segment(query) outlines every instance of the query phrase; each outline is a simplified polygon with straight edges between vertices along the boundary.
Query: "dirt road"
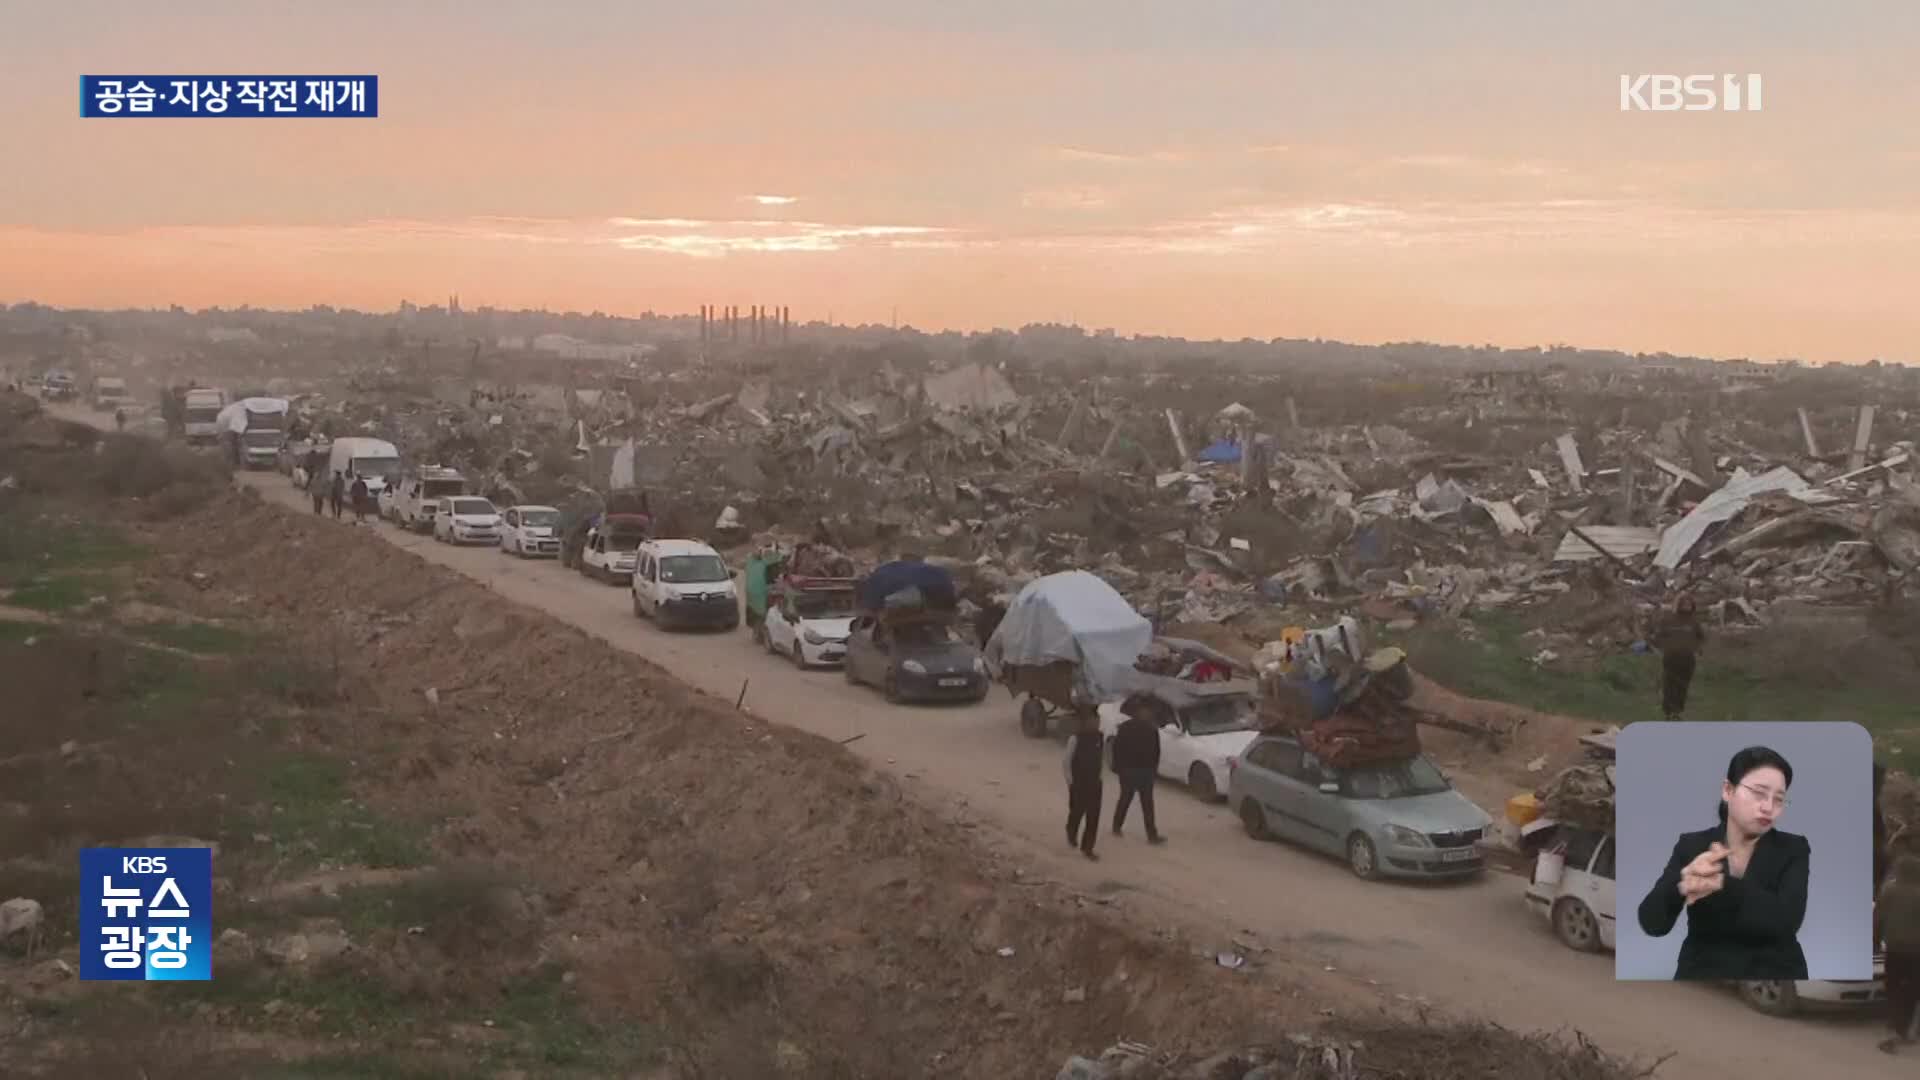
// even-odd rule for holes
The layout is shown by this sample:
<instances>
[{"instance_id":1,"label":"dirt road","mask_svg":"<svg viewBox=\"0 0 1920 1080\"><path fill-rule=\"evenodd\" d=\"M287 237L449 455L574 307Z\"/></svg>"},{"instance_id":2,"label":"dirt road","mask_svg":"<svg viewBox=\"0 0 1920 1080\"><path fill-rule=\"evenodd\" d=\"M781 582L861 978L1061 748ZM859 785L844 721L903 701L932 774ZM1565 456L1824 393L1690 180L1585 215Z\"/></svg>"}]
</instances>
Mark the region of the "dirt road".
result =
<instances>
[{"instance_id":1,"label":"dirt road","mask_svg":"<svg viewBox=\"0 0 1920 1080\"><path fill-rule=\"evenodd\" d=\"M1224 808L1203 806L1177 789L1164 789L1158 805L1167 847L1102 838L1103 862L1089 865L1066 847L1058 745L1021 736L1011 699L999 691L978 707L896 708L831 672L803 672L755 647L745 632L722 635L667 634L633 617L626 590L595 584L552 563L515 560L491 548L454 548L380 523L368 527L398 547L472 576L508 600L539 609L664 667L692 685L731 703L745 690L745 708L770 719L849 743L850 750L919 786L926 800L983 825L993 838L1058 878L1125 904L1143 917L1215 927L1223 948L1231 936L1252 937L1275 951L1265 957L1276 970L1297 966L1308 983L1341 978L1454 1011L1476 1012L1508 1026L1530 1029L1578 1028L1612 1052L1650 1058L1674 1054L1661 1075L1690 1078L1795 1075L1906 1076L1912 1064L1877 1053L1878 1018L1854 1016L1782 1021L1755 1014L1727 992L1710 987L1614 982L1610 957L1571 953L1524 905L1519 880L1499 873L1465 885L1431 887L1359 882L1341 864L1277 844L1251 842ZM283 475L245 474L240 481L294 512L311 512ZM66 414L97 425L97 416Z\"/></svg>"}]
</instances>

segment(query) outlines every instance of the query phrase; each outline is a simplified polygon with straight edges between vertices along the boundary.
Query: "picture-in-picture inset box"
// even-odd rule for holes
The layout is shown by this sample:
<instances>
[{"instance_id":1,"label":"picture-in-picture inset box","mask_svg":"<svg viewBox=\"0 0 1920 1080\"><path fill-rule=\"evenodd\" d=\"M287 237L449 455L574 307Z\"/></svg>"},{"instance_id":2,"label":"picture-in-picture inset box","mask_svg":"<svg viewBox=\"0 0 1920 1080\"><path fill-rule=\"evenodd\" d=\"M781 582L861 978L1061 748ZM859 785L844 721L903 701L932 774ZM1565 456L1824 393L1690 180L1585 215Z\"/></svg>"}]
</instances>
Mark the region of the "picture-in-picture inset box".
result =
<instances>
[{"instance_id":1,"label":"picture-in-picture inset box","mask_svg":"<svg viewBox=\"0 0 1920 1080\"><path fill-rule=\"evenodd\" d=\"M1618 737L1616 767L1617 913L1616 978L1631 980L1867 980L1873 977L1872 740L1862 726L1840 722L1735 723L1652 721L1631 724Z\"/></svg>"}]
</instances>

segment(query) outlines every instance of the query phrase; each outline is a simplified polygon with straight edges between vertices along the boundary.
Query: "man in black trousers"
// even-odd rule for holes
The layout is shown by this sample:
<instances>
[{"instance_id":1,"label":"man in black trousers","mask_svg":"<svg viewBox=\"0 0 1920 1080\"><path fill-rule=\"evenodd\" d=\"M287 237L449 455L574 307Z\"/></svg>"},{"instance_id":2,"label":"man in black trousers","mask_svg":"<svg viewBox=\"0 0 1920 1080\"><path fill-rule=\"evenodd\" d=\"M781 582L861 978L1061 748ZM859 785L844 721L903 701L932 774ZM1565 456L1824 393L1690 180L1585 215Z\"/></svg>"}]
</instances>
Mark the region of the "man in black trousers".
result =
<instances>
[{"instance_id":1,"label":"man in black trousers","mask_svg":"<svg viewBox=\"0 0 1920 1080\"><path fill-rule=\"evenodd\" d=\"M1104 739L1100 731L1097 712L1090 705L1076 708L1077 730L1069 739L1062 767L1068 785L1069 805L1067 836L1070 844L1078 844L1084 856L1091 861L1099 860L1094 850L1100 823L1103 792L1101 775Z\"/></svg>"},{"instance_id":2,"label":"man in black trousers","mask_svg":"<svg viewBox=\"0 0 1920 1080\"><path fill-rule=\"evenodd\" d=\"M1121 723L1113 739L1112 764L1121 784L1112 829L1116 837L1121 836L1125 819L1134 797L1138 795L1149 842L1156 845L1165 842L1157 829L1154 799L1154 787L1161 751L1156 702L1144 696L1134 696L1121 705L1121 711L1128 718Z\"/></svg>"}]
</instances>

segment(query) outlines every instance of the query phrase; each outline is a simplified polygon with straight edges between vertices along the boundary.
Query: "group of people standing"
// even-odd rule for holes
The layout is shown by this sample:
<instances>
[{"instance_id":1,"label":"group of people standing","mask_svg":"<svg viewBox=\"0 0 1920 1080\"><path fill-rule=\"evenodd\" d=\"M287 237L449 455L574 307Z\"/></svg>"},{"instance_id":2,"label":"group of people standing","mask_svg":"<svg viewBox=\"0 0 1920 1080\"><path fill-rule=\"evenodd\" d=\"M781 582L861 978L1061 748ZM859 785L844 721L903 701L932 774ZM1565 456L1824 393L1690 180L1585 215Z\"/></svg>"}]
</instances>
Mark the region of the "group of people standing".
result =
<instances>
[{"instance_id":1,"label":"group of people standing","mask_svg":"<svg viewBox=\"0 0 1920 1080\"><path fill-rule=\"evenodd\" d=\"M316 451L309 453L305 463L306 487L311 499L314 515L321 515L329 506L336 521L341 518L346 508L351 507L357 522L362 522L372 510L372 495L363 477L355 477L349 486L343 473L336 471L327 479L327 461L325 456Z\"/></svg>"}]
</instances>

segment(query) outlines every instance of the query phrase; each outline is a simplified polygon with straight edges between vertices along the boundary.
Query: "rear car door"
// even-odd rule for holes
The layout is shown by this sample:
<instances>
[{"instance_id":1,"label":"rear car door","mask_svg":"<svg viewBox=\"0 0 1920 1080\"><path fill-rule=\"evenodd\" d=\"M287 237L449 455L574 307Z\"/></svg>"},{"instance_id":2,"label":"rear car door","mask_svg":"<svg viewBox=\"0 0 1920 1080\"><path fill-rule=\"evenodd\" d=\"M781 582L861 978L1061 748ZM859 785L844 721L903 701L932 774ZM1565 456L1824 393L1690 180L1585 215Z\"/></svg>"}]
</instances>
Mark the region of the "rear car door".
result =
<instances>
[{"instance_id":1,"label":"rear car door","mask_svg":"<svg viewBox=\"0 0 1920 1080\"><path fill-rule=\"evenodd\" d=\"M1344 853L1345 837L1349 831L1350 817L1344 795L1320 791L1321 784L1337 783L1336 775L1311 753L1303 752L1291 780L1293 788L1299 793L1301 810L1300 816L1309 842L1315 846L1334 853Z\"/></svg>"},{"instance_id":2,"label":"rear car door","mask_svg":"<svg viewBox=\"0 0 1920 1080\"><path fill-rule=\"evenodd\" d=\"M1240 769L1247 796L1256 800L1262 811L1268 830L1277 836L1298 842L1303 838L1303 829L1298 819L1299 809L1298 799L1289 786L1288 772L1297 769L1301 751L1297 744L1279 738L1258 741L1244 757Z\"/></svg>"}]
</instances>

